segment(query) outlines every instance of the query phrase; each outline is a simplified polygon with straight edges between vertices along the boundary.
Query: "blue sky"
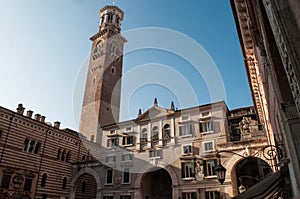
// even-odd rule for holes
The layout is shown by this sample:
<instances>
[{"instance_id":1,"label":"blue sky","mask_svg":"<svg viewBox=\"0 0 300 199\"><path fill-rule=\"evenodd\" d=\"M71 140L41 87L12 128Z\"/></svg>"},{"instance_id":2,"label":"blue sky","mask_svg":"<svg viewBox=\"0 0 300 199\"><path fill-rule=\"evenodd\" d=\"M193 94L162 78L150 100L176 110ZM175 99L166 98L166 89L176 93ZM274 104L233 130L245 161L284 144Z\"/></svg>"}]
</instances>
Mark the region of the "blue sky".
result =
<instances>
[{"instance_id":1,"label":"blue sky","mask_svg":"<svg viewBox=\"0 0 300 199\"><path fill-rule=\"evenodd\" d=\"M105 5L110 4L114 1L92 0L25 0L2 0L0 8L0 61L1 73L0 78L1 106L14 110L20 102L28 109L46 116L48 122L61 121L63 126L77 130L77 123L74 117L74 112L79 111L81 107L81 95L74 97L74 87L79 72L90 51L91 44L89 37L97 32L99 21L98 11ZM122 23L122 31L126 32L135 28L152 27L160 27L177 31L197 41L206 51L214 61L220 72L224 83L226 94L226 103L230 109L252 105L252 101L233 18L228 0L213 0L209 1L201 0L182 1L166 0L162 1L154 0L115 0L115 5L119 6L125 13L125 17ZM151 49L130 53L124 56L123 71L126 73L138 66L151 63L157 63L169 66L185 76L195 91L199 104L204 104L210 101L205 83L201 77L195 76L193 69L187 61L169 52ZM122 99L122 103L127 100L129 105L121 108L121 121L135 117L139 108L145 111L153 104L153 98L158 97L159 105L168 108L171 100L175 100L175 106L179 108L198 105L193 102L182 107L175 93L168 88L153 84L141 86L126 100ZM122 82L122 86L126 88L126 82Z\"/></svg>"}]
</instances>

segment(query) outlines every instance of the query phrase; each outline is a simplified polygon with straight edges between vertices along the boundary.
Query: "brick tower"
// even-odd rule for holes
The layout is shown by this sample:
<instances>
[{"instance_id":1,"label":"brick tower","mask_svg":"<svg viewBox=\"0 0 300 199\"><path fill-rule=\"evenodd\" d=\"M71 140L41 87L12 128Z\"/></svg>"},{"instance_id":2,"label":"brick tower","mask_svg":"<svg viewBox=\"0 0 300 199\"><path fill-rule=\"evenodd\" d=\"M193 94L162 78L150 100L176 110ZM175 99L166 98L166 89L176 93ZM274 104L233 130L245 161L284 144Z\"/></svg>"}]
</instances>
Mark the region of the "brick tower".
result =
<instances>
[{"instance_id":1,"label":"brick tower","mask_svg":"<svg viewBox=\"0 0 300 199\"><path fill-rule=\"evenodd\" d=\"M92 46L87 77L80 122L80 132L89 139L94 140L97 134L101 133L101 126L114 123L119 121L120 98L121 92L121 83L123 54L123 47L126 39L120 35L121 29L121 22L125 13L116 6L105 6L100 11L100 25L96 34L89 39L92 41ZM102 136L97 136L98 140Z\"/></svg>"}]
</instances>

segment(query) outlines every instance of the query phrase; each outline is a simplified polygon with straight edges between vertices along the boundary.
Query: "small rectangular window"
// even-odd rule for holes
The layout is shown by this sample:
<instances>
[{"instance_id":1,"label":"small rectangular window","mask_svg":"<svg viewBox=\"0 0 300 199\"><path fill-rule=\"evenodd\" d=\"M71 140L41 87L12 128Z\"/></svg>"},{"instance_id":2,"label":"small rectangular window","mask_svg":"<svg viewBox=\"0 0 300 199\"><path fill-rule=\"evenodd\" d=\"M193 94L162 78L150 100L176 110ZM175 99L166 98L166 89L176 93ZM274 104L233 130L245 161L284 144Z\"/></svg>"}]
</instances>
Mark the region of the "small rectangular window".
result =
<instances>
[{"instance_id":1,"label":"small rectangular window","mask_svg":"<svg viewBox=\"0 0 300 199\"><path fill-rule=\"evenodd\" d=\"M190 119L190 116L188 115L183 115L181 118L182 121L185 121Z\"/></svg>"},{"instance_id":2,"label":"small rectangular window","mask_svg":"<svg viewBox=\"0 0 300 199\"><path fill-rule=\"evenodd\" d=\"M182 199L197 199L196 196L196 192L183 192L182 195Z\"/></svg>"},{"instance_id":3,"label":"small rectangular window","mask_svg":"<svg viewBox=\"0 0 300 199\"><path fill-rule=\"evenodd\" d=\"M192 124L188 124L188 125L179 126L179 136L181 136L192 135L194 132L194 126Z\"/></svg>"},{"instance_id":4,"label":"small rectangular window","mask_svg":"<svg viewBox=\"0 0 300 199\"><path fill-rule=\"evenodd\" d=\"M214 150L214 146L213 142L205 142L204 145L204 150L207 152L213 151Z\"/></svg>"},{"instance_id":5,"label":"small rectangular window","mask_svg":"<svg viewBox=\"0 0 300 199\"><path fill-rule=\"evenodd\" d=\"M115 163L116 161L116 156L107 156L106 159L106 163Z\"/></svg>"},{"instance_id":6,"label":"small rectangular window","mask_svg":"<svg viewBox=\"0 0 300 199\"><path fill-rule=\"evenodd\" d=\"M162 155L162 151L160 150L155 150L153 151L149 151L149 158L160 158Z\"/></svg>"},{"instance_id":7,"label":"small rectangular window","mask_svg":"<svg viewBox=\"0 0 300 199\"><path fill-rule=\"evenodd\" d=\"M208 112L203 112L202 114L202 118L203 117L209 116L209 112L207 111Z\"/></svg>"},{"instance_id":8,"label":"small rectangular window","mask_svg":"<svg viewBox=\"0 0 300 199\"><path fill-rule=\"evenodd\" d=\"M31 191L32 182L32 178L26 178L25 181L23 190L29 192Z\"/></svg>"},{"instance_id":9,"label":"small rectangular window","mask_svg":"<svg viewBox=\"0 0 300 199\"><path fill-rule=\"evenodd\" d=\"M3 174L2 179L1 188L9 188L10 181L11 179L11 175L9 174Z\"/></svg>"},{"instance_id":10,"label":"small rectangular window","mask_svg":"<svg viewBox=\"0 0 300 199\"><path fill-rule=\"evenodd\" d=\"M182 162L181 164L182 174L182 178L194 178L195 176L195 163L193 162Z\"/></svg>"},{"instance_id":11,"label":"small rectangular window","mask_svg":"<svg viewBox=\"0 0 300 199\"><path fill-rule=\"evenodd\" d=\"M130 169L128 168L124 168L123 175L123 183L130 183Z\"/></svg>"},{"instance_id":12,"label":"small rectangular window","mask_svg":"<svg viewBox=\"0 0 300 199\"><path fill-rule=\"evenodd\" d=\"M205 199L220 199L220 192L218 191L205 191Z\"/></svg>"},{"instance_id":13,"label":"small rectangular window","mask_svg":"<svg viewBox=\"0 0 300 199\"><path fill-rule=\"evenodd\" d=\"M122 141L122 145L124 146L129 145L134 145L134 136L124 136Z\"/></svg>"},{"instance_id":14,"label":"small rectangular window","mask_svg":"<svg viewBox=\"0 0 300 199\"><path fill-rule=\"evenodd\" d=\"M207 176L214 176L216 175L215 170L215 168L217 164L217 160L215 159L211 159L209 160L204 160L204 175Z\"/></svg>"},{"instance_id":15,"label":"small rectangular window","mask_svg":"<svg viewBox=\"0 0 300 199\"><path fill-rule=\"evenodd\" d=\"M129 126L127 127L126 127L125 131L128 132L132 130L132 128L133 127Z\"/></svg>"},{"instance_id":16,"label":"small rectangular window","mask_svg":"<svg viewBox=\"0 0 300 199\"><path fill-rule=\"evenodd\" d=\"M192 146L190 145L185 145L187 146L183 146L183 154L191 154L192 152Z\"/></svg>"},{"instance_id":17,"label":"small rectangular window","mask_svg":"<svg viewBox=\"0 0 300 199\"><path fill-rule=\"evenodd\" d=\"M132 161L133 157L132 158L132 154L123 154L122 157L122 161Z\"/></svg>"},{"instance_id":18,"label":"small rectangular window","mask_svg":"<svg viewBox=\"0 0 300 199\"><path fill-rule=\"evenodd\" d=\"M118 139L117 138L113 138L111 139L107 139L107 147L110 148L118 146Z\"/></svg>"},{"instance_id":19,"label":"small rectangular window","mask_svg":"<svg viewBox=\"0 0 300 199\"><path fill-rule=\"evenodd\" d=\"M108 169L107 171L106 180L106 184L112 184L113 182L113 170L112 169Z\"/></svg>"}]
</instances>

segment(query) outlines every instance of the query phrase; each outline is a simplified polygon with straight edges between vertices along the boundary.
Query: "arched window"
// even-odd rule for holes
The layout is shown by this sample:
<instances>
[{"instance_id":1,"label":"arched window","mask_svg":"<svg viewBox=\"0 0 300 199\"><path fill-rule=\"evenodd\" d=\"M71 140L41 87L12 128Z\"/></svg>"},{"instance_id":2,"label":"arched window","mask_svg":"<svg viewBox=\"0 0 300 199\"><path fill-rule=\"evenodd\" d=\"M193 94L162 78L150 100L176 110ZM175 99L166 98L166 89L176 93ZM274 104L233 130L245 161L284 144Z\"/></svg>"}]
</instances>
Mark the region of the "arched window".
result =
<instances>
[{"instance_id":1,"label":"arched window","mask_svg":"<svg viewBox=\"0 0 300 199\"><path fill-rule=\"evenodd\" d=\"M45 187L46 185L47 178L47 174L45 172L42 176L41 185L41 187Z\"/></svg>"},{"instance_id":2,"label":"arched window","mask_svg":"<svg viewBox=\"0 0 300 199\"><path fill-rule=\"evenodd\" d=\"M87 182L85 181L82 182L81 192L84 193L86 192L86 186Z\"/></svg>"},{"instance_id":3,"label":"arched window","mask_svg":"<svg viewBox=\"0 0 300 199\"><path fill-rule=\"evenodd\" d=\"M24 144L23 151L27 151L28 149L29 139L26 138L24 142Z\"/></svg>"},{"instance_id":4,"label":"arched window","mask_svg":"<svg viewBox=\"0 0 300 199\"><path fill-rule=\"evenodd\" d=\"M65 161L65 157L66 153L64 149L61 156L61 160L64 161Z\"/></svg>"},{"instance_id":5,"label":"arched window","mask_svg":"<svg viewBox=\"0 0 300 199\"><path fill-rule=\"evenodd\" d=\"M34 153L37 154L39 153L40 149L40 144L41 146L40 142L38 142L35 147Z\"/></svg>"},{"instance_id":6,"label":"arched window","mask_svg":"<svg viewBox=\"0 0 300 199\"><path fill-rule=\"evenodd\" d=\"M35 146L35 141L33 139L30 143L30 144L28 152L30 152L30 154L33 150Z\"/></svg>"},{"instance_id":7,"label":"arched window","mask_svg":"<svg viewBox=\"0 0 300 199\"><path fill-rule=\"evenodd\" d=\"M71 153L70 151L69 151L66 156L66 162L69 162L70 161Z\"/></svg>"},{"instance_id":8,"label":"arched window","mask_svg":"<svg viewBox=\"0 0 300 199\"><path fill-rule=\"evenodd\" d=\"M143 128L141 133L140 142L140 146L142 150L147 144L147 129L145 128Z\"/></svg>"},{"instance_id":9,"label":"arched window","mask_svg":"<svg viewBox=\"0 0 300 199\"><path fill-rule=\"evenodd\" d=\"M156 145L157 144L159 140L158 133L158 127L156 126L155 125L152 129L151 137L151 141L152 145Z\"/></svg>"},{"instance_id":10,"label":"arched window","mask_svg":"<svg viewBox=\"0 0 300 199\"><path fill-rule=\"evenodd\" d=\"M65 190L66 189L67 181L67 177L64 177L62 183L62 189Z\"/></svg>"},{"instance_id":11,"label":"arched window","mask_svg":"<svg viewBox=\"0 0 300 199\"><path fill-rule=\"evenodd\" d=\"M170 129L170 125L169 124L165 124L163 128L163 138L164 144L168 143L171 139Z\"/></svg>"},{"instance_id":12,"label":"arched window","mask_svg":"<svg viewBox=\"0 0 300 199\"><path fill-rule=\"evenodd\" d=\"M58 149L57 156L57 160L60 160L60 157L61 151L62 150Z\"/></svg>"}]
</instances>

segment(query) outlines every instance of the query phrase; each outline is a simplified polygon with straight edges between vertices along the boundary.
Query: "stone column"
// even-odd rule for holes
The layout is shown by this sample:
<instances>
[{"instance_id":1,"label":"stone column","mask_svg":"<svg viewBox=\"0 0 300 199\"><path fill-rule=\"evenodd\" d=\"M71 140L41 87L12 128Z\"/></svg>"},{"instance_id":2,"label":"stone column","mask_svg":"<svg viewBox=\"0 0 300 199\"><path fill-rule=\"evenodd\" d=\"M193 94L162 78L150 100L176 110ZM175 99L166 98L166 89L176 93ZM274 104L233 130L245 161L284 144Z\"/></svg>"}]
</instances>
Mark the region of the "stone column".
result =
<instances>
[{"instance_id":1,"label":"stone column","mask_svg":"<svg viewBox=\"0 0 300 199\"><path fill-rule=\"evenodd\" d=\"M147 135L147 139L148 143L147 141L147 147L150 148L151 148L151 133L152 131L151 126L151 122L149 122L148 125Z\"/></svg>"},{"instance_id":2,"label":"stone column","mask_svg":"<svg viewBox=\"0 0 300 199\"><path fill-rule=\"evenodd\" d=\"M136 141L136 150L140 150L140 143L141 139L140 141L141 130L141 126L139 125L137 126L138 130L137 128Z\"/></svg>"},{"instance_id":3,"label":"stone column","mask_svg":"<svg viewBox=\"0 0 300 199\"><path fill-rule=\"evenodd\" d=\"M158 136L159 140L159 146L163 146L163 138L162 127L163 123L162 125L163 121L161 120L160 119L159 124Z\"/></svg>"},{"instance_id":4,"label":"stone column","mask_svg":"<svg viewBox=\"0 0 300 199\"><path fill-rule=\"evenodd\" d=\"M170 132L171 140L171 144L175 144L175 123L174 118L171 119Z\"/></svg>"},{"instance_id":5,"label":"stone column","mask_svg":"<svg viewBox=\"0 0 300 199\"><path fill-rule=\"evenodd\" d=\"M101 199L101 189L97 189L96 199Z\"/></svg>"}]
</instances>

